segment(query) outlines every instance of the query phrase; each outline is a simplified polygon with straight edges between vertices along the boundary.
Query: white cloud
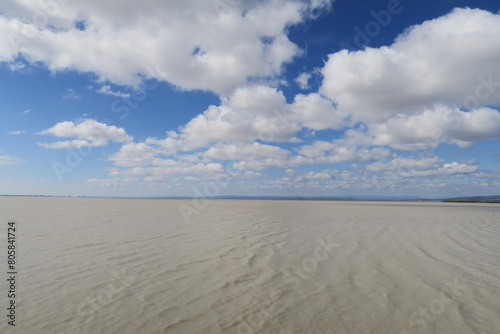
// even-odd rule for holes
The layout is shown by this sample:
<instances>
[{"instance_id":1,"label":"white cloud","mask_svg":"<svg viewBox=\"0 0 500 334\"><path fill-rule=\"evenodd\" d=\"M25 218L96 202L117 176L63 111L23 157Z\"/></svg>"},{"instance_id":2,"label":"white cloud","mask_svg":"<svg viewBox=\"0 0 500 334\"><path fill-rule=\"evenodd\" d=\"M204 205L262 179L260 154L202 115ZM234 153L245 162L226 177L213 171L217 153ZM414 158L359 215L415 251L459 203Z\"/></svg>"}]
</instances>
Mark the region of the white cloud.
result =
<instances>
[{"instance_id":1,"label":"white cloud","mask_svg":"<svg viewBox=\"0 0 500 334\"><path fill-rule=\"evenodd\" d=\"M129 143L123 146L120 151L110 156L110 160L123 167L161 166L173 159L189 160L193 162L208 162L199 159L212 160L235 160L233 167L239 170L261 170L271 167L282 167L289 163L296 165L311 162L301 157L289 157L290 152L275 146L258 143L256 140L271 142L297 142L297 133L304 128L319 130L344 127L344 116L335 110L330 101L317 94L297 95L293 104L288 104L282 92L272 87L261 85L252 85L239 88L231 95L223 99L221 106L211 106L203 113L194 118L176 132L171 130L164 139L148 138L143 143ZM373 153L356 153L349 157L344 153L345 159L370 159ZM202 148L209 149L198 154L177 155L182 152L187 152Z\"/></svg>"},{"instance_id":2,"label":"white cloud","mask_svg":"<svg viewBox=\"0 0 500 334\"><path fill-rule=\"evenodd\" d=\"M456 144L462 147L466 147L476 142L500 138L500 113L496 110L488 108L475 109L468 112L462 111L456 107L450 107L439 105L417 114L411 115L407 115L401 114L390 119L384 123L370 125L370 132L374 137L373 144L378 145L387 145L397 149L408 150L430 149L438 147L442 143L449 143Z\"/></svg>"},{"instance_id":3,"label":"white cloud","mask_svg":"<svg viewBox=\"0 0 500 334\"><path fill-rule=\"evenodd\" d=\"M276 158L285 159L290 152L276 146L260 144L260 143L255 142L250 144L221 144L211 147L203 153L203 155L213 159L222 160L259 160L271 158Z\"/></svg>"},{"instance_id":4,"label":"white cloud","mask_svg":"<svg viewBox=\"0 0 500 334\"><path fill-rule=\"evenodd\" d=\"M17 157L7 156L3 155L5 156L0 156L0 166L3 165L17 165L25 161Z\"/></svg>"},{"instance_id":5,"label":"white cloud","mask_svg":"<svg viewBox=\"0 0 500 334\"><path fill-rule=\"evenodd\" d=\"M319 172L309 171L303 176L307 179L332 179L332 175L326 172Z\"/></svg>"},{"instance_id":6,"label":"white cloud","mask_svg":"<svg viewBox=\"0 0 500 334\"><path fill-rule=\"evenodd\" d=\"M67 89L67 90L63 96L63 99L81 99L83 96L77 93L75 90L70 88L71 89Z\"/></svg>"},{"instance_id":7,"label":"white cloud","mask_svg":"<svg viewBox=\"0 0 500 334\"><path fill-rule=\"evenodd\" d=\"M302 146L297 149L298 153L302 156L297 159L297 163L306 164L330 163L347 162L362 162L382 160L387 160L392 157L392 153L389 149L382 147L372 147L371 140L367 140L365 136L354 130L347 130L344 138L334 140L330 142L322 141L315 141L311 144ZM305 160L301 161L301 157Z\"/></svg>"},{"instance_id":8,"label":"white cloud","mask_svg":"<svg viewBox=\"0 0 500 334\"><path fill-rule=\"evenodd\" d=\"M152 147L144 143L127 143L121 147L119 151L114 154L110 156L109 160L114 161L117 166L128 167L133 167L153 165L158 160L157 156L161 154L161 150Z\"/></svg>"},{"instance_id":9,"label":"white cloud","mask_svg":"<svg viewBox=\"0 0 500 334\"><path fill-rule=\"evenodd\" d=\"M14 131L6 132L6 134L13 135L18 135L25 134L25 131L21 130L17 130L19 131Z\"/></svg>"},{"instance_id":10,"label":"white cloud","mask_svg":"<svg viewBox=\"0 0 500 334\"><path fill-rule=\"evenodd\" d=\"M246 171L242 174L242 178L243 177L247 179L257 179L262 178L263 174L258 172L252 171Z\"/></svg>"},{"instance_id":11,"label":"white cloud","mask_svg":"<svg viewBox=\"0 0 500 334\"><path fill-rule=\"evenodd\" d=\"M442 164L441 159L437 157L429 157L427 158L418 159L402 158L397 158L388 163L382 163L378 162L367 166L366 169L370 171L391 171L402 177L434 176L464 174L472 173L478 171L478 166L469 164L464 164L456 162Z\"/></svg>"},{"instance_id":12,"label":"white cloud","mask_svg":"<svg viewBox=\"0 0 500 334\"><path fill-rule=\"evenodd\" d=\"M288 169L285 176L266 185L270 187L307 187L316 190L380 187L386 189L388 180L401 187L410 186L413 177L427 176L435 182L426 186L439 188L443 177L461 177L479 172L474 162L446 162L438 157L415 159L396 158L391 149L412 150L435 148L444 142L465 147L477 142L500 138L500 113L491 107L500 103L500 43L496 35L500 28L500 16L480 10L461 9L408 30L389 46L353 52L341 51L330 56L322 71L324 78L320 91L287 98L277 87L286 80L280 75L284 64L303 52L287 38L288 27L315 15L314 9L325 9L331 1L321 0L218 1L192 0L152 1L151 5L130 1L96 1L70 2L51 17L49 24L40 24L34 37L12 46L12 31L22 38L22 31L33 27L30 21L37 9L27 0L5 0L0 7L0 61L15 65L19 55L30 64L42 61L52 72L74 70L97 75L97 83L91 89L99 93L125 98L130 96L131 87L121 88L112 85L137 85L142 80L152 78L169 82L182 90L199 89L212 91L220 95L221 104L211 106L182 126L163 137L134 142L124 129L87 119L79 122L62 122L39 133L66 139L37 145L48 148L103 146L112 141L124 144L118 151L109 155L109 160L115 164L107 180L90 179L87 184L115 186L144 182L168 182L181 175L175 182L200 182L226 174L228 165L249 184L267 176L262 171L266 169L349 162L368 162L348 171L317 170L299 173ZM317 132L330 129L345 130L343 137L329 141L313 140L306 145L302 144ZM310 89L311 73L301 73L294 81L303 89ZM82 98L75 90L68 88L64 98ZM12 161L3 155L0 164ZM76 21L83 23L76 29Z\"/></svg>"},{"instance_id":13,"label":"white cloud","mask_svg":"<svg viewBox=\"0 0 500 334\"><path fill-rule=\"evenodd\" d=\"M147 5L133 0L115 1L74 1L55 6L57 10L49 10L48 22L33 23L36 14L41 12L39 5L27 0L4 0L0 6L0 61L11 62L21 54L29 63L42 62L52 71L73 70L96 74L103 82L108 81L121 85L136 85L145 77L166 81L184 89L203 89L225 95L251 77L264 77L275 76L281 72L283 64L288 62L301 53L300 49L287 38L287 28L313 16L315 12L326 8L331 1L322 0L298 1L277 0L263 1L235 1L229 6L214 6L213 1L199 0L153 1ZM84 21L85 29L75 27L75 23ZM34 33L27 36L26 31Z\"/></svg>"},{"instance_id":14,"label":"white cloud","mask_svg":"<svg viewBox=\"0 0 500 334\"><path fill-rule=\"evenodd\" d=\"M299 123L303 127L314 130L337 129L341 129L346 126L350 125L347 115L336 109L332 104L332 102L318 94L314 93L307 95L300 94L296 95L293 103L290 107L293 114L290 118Z\"/></svg>"},{"instance_id":15,"label":"white cloud","mask_svg":"<svg viewBox=\"0 0 500 334\"><path fill-rule=\"evenodd\" d=\"M250 142L258 139L275 142L292 141L296 140L296 134L300 129L299 124L290 121L286 101L282 92L270 87L258 85L254 86L238 88L233 95L223 100L222 106L211 106L202 114L195 117L180 129L179 137L185 144L187 148L204 147L214 142Z\"/></svg>"},{"instance_id":16,"label":"white cloud","mask_svg":"<svg viewBox=\"0 0 500 334\"><path fill-rule=\"evenodd\" d=\"M194 163L185 161L165 159L162 166L145 166L129 168L112 168L109 173L109 178L105 179L91 179L86 182L87 185L120 186L128 185L139 186L160 186L165 189L171 186L180 187L180 186L191 187L194 185L184 183L181 181L194 182L201 182L215 180L226 182L232 178L227 172L223 165L219 163L207 162L203 163L199 162ZM257 177L261 174L254 173L240 175L248 178ZM179 193L174 194L179 196Z\"/></svg>"},{"instance_id":17,"label":"white cloud","mask_svg":"<svg viewBox=\"0 0 500 334\"><path fill-rule=\"evenodd\" d=\"M97 90L96 91L96 92L101 94L110 95L123 98L128 98L130 97L130 93L125 93L117 91L112 91L110 86L108 85L103 85L102 87Z\"/></svg>"},{"instance_id":18,"label":"white cloud","mask_svg":"<svg viewBox=\"0 0 500 334\"><path fill-rule=\"evenodd\" d=\"M141 179L137 178L114 179L111 178L107 179L90 179L85 182L85 185L93 186L108 187L122 187L138 181Z\"/></svg>"},{"instance_id":19,"label":"white cloud","mask_svg":"<svg viewBox=\"0 0 500 334\"><path fill-rule=\"evenodd\" d=\"M40 132L37 134L46 135L52 135L58 137L77 137L74 140L62 141L51 143L38 143L38 145L48 148L52 148L57 149L62 148L73 147L78 148L88 146L104 146L110 141L122 143L127 143L133 140L125 131L124 129L114 126L110 126L92 119L86 119L76 123L67 121L58 123L51 128Z\"/></svg>"},{"instance_id":20,"label":"white cloud","mask_svg":"<svg viewBox=\"0 0 500 334\"><path fill-rule=\"evenodd\" d=\"M479 169L477 165L461 164L456 162L452 162L452 163L445 164L441 167L440 167L438 171L445 174L450 174L469 173L475 172Z\"/></svg>"},{"instance_id":21,"label":"white cloud","mask_svg":"<svg viewBox=\"0 0 500 334\"><path fill-rule=\"evenodd\" d=\"M25 110L19 114L23 115L26 115L31 112L31 109L26 109L28 110Z\"/></svg>"},{"instance_id":22,"label":"white cloud","mask_svg":"<svg viewBox=\"0 0 500 334\"><path fill-rule=\"evenodd\" d=\"M20 71L26 68L26 66L23 62L13 61L8 63L8 66L11 71Z\"/></svg>"},{"instance_id":23,"label":"white cloud","mask_svg":"<svg viewBox=\"0 0 500 334\"><path fill-rule=\"evenodd\" d=\"M309 145L305 145L299 148L299 153L304 156L309 158L313 158L322 156L326 154L326 152L330 151L336 148L338 145L335 144L331 142L321 141L315 141L314 143Z\"/></svg>"},{"instance_id":24,"label":"white cloud","mask_svg":"<svg viewBox=\"0 0 500 334\"><path fill-rule=\"evenodd\" d=\"M431 157L418 159L402 158L397 158L393 160L388 163L382 163L378 162L369 165L365 168L370 171L399 171L412 169L421 170L428 170L432 168L434 169L440 167L440 159L435 156Z\"/></svg>"},{"instance_id":25,"label":"white cloud","mask_svg":"<svg viewBox=\"0 0 500 334\"><path fill-rule=\"evenodd\" d=\"M305 73L301 73L295 80L295 81L299 86L302 90L306 90L310 88L309 85L309 81L312 76L310 73L304 72Z\"/></svg>"},{"instance_id":26,"label":"white cloud","mask_svg":"<svg viewBox=\"0 0 500 334\"><path fill-rule=\"evenodd\" d=\"M183 175L187 174L200 175L212 175L220 173L224 173L224 167L218 163L209 163L205 164L201 163L194 164L176 161L172 161L172 166L150 167L136 167L110 173L111 176L118 177L141 177L143 178L150 177L155 180L165 180L173 175Z\"/></svg>"},{"instance_id":27,"label":"white cloud","mask_svg":"<svg viewBox=\"0 0 500 334\"><path fill-rule=\"evenodd\" d=\"M494 14L481 9L457 9L445 16L425 22L408 30L389 47L369 48L355 52L341 51L331 55L322 71L324 77L321 92L338 104L338 108L351 113L368 122L385 120L393 115L411 112L440 103L450 103L463 105L467 108L475 108L500 104L500 40L496 32L500 30L500 14Z\"/></svg>"},{"instance_id":28,"label":"white cloud","mask_svg":"<svg viewBox=\"0 0 500 334\"><path fill-rule=\"evenodd\" d=\"M95 145L92 143L86 140L69 140L67 141L60 141L52 143L37 143L39 146L50 149L75 148L80 148L90 146L103 146L101 145Z\"/></svg>"},{"instance_id":29,"label":"white cloud","mask_svg":"<svg viewBox=\"0 0 500 334\"><path fill-rule=\"evenodd\" d=\"M307 172L298 172L290 169L286 171L284 176L279 177L274 180L266 182L262 186L262 188L277 188L275 189L284 188L295 189L324 190L332 187L332 183L338 174L338 171L334 170L322 170L318 172L311 171ZM305 194L306 196L311 194Z\"/></svg>"},{"instance_id":30,"label":"white cloud","mask_svg":"<svg viewBox=\"0 0 500 334\"><path fill-rule=\"evenodd\" d=\"M216 159L223 160L238 160L233 164L233 168L237 170L247 170L260 171L272 167L285 167L288 163L289 151L276 146L266 145L254 142L250 144L226 145L212 147L204 153L205 156Z\"/></svg>"},{"instance_id":31,"label":"white cloud","mask_svg":"<svg viewBox=\"0 0 500 334\"><path fill-rule=\"evenodd\" d=\"M137 167L154 166L152 167L176 166L180 163L196 164L208 164L213 163L213 160L234 160L235 162L232 167L237 170L261 170L270 167L276 167L286 165L288 156L290 152L275 146L261 144L255 142L250 144L237 143L235 144L218 144L203 152L187 155L180 155L170 158L164 158L168 155L168 150L164 150L161 146L143 143L129 143L122 146L118 152L110 156L109 160L115 162L116 166L125 167Z\"/></svg>"},{"instance_id":32,"label":"white cloud","mask_svg":"<svg viewBox=\"0 0 500 334\"><path fill-rule=\"evenodd\" d=\"M201 147L206 147L215 142L244 143L252 142L258 139L267 142L298 142L297 134L301 129L306 128L313 130L340 129L349 124L344 114L335 109L330 101L317 94L297 95L292 104L287 104L283 92L271 87L263 85L252 85L239 88L231 95L223 99L221 106L211 106L202 114L195 117L177 132L170 132L165 140L161 141L150 139L146 142L161 145L172 150L188 150Z\"/></svg>"},{"instance_id":33,"label":"white cloud","mask_svg":"<svg viewBox=\"0 0 500 334\"><path fill-rule=\"evenodd\" d=\"M434 149L444 143L457 145L462 148L469 147L475 143L490 140L500 139L500 112L490 108L482 108L465 111L461 110L457 107L442 105L435 105L422 111L409 114L398 114L383 122L370 123L366 126L362 126L356 129L349 129L345 131L343 138L330 142L319 141L301 148L300 153L306 157L317 157L336 147L344 147L345 151L356 147L385 146L400 150L425 150Z\"/></svg>"}]
</instances>

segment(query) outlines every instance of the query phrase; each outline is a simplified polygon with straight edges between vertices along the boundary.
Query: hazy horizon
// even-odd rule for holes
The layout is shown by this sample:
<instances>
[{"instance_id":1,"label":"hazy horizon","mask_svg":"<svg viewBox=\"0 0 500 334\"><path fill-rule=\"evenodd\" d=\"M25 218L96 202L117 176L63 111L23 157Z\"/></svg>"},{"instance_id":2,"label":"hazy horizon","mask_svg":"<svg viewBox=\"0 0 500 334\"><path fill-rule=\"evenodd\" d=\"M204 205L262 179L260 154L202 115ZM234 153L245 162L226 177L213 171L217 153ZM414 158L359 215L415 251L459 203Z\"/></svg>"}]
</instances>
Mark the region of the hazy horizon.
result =
<instances>
[{"instance_id":1,"label":"hazy horizon","mask_svg":"<svg viewBox=\"0 0 500 334\"><path fill-rule=\"evenodd\" d=\"M474 198L483 198L500 199L500 195L491 195L485 196L481 195L432 198L405 196L367 196L357 195L335 196L289 196L271 195L267 196L261 195L225 195L209 197L209 196L194 197L184 196L105 196L83 195L56 195L34 194L21 194L17 195L11 194L0 194L1 197L59 197L64 198L68 197L83 198L112 198L135 199L190 199L194 200L201 199L211 200L238 199L258 199L267 200L279 199L302 200L324 200L371 201L421 201L419 200L438 201L447 199Z\"/></svg>"}]
</instances>

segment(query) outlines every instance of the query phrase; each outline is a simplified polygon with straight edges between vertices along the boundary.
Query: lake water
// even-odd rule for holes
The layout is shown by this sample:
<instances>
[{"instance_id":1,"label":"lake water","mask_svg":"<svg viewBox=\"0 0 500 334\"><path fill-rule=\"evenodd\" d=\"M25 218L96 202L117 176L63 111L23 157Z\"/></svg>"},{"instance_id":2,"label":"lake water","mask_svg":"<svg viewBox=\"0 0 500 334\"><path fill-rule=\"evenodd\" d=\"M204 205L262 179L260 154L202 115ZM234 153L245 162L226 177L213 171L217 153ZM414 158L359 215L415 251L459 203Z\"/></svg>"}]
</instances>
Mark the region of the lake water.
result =
<instances>
[{"instance_id":1,"label":"lake water","mask_svg":"<svg viewBox=\"0 0 500 334\"><path fill-rule=\"evenodd\" d=\"M430 202L353 202L319 201L123 199L0 197L0 250L2 281L0 285L1 333L93 333L183 333L354 333L500 333L500 204L461 204ZM16 222L17 269L16 284L16 327L7 324L7 224L10 220Z\"/></svg>"}]
</instances>

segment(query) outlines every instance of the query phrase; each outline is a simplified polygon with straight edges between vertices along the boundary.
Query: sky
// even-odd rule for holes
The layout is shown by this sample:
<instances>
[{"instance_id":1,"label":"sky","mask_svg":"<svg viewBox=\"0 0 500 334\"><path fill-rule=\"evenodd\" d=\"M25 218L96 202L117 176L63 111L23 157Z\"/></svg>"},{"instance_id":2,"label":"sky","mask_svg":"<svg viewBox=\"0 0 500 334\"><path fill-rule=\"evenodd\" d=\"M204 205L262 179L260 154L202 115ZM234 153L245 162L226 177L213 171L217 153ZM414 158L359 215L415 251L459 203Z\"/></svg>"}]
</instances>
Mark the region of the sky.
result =
<instances>
[{"instance_id":1,"label":"sky","mask_svg":"<svg viewBox=\"0 0 500 334\"><path fill-rule=\"evenodd\" d=\"M3 0L0 4L0 194L82 196L168 197L257 196L365 196L434 198L500 194L500 5L499 1L425 0L193 0L145 1Z\"/></svg>"}]
</instances>

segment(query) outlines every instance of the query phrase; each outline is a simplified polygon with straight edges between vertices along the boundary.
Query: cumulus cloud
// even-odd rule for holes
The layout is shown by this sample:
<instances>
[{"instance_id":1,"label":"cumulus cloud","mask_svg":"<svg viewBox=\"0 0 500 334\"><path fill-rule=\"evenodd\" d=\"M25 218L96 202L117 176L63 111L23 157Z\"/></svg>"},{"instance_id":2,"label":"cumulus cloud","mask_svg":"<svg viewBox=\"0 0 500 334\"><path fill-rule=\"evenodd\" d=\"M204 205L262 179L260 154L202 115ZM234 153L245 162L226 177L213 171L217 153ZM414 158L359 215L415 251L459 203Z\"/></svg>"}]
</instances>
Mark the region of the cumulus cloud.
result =
<instances>
[{"instance_id":1,"label":"cumulus cloud","mask_svg":"<svg viewBox=\"0 0 500 334\"><path fill-rule=\"evenodd\" d=\"M175 161L174 160L170 166L148 167L139 167L131 168L120 171L115 171L110 173L111 176L128 177L132 177L151 178L148 180L165 180L173 175L185 174L204 175L211 175L225 172L224 167L218 163L209 163L205 164L201 163L195 163L197 164Z\"/></svg>"},{"instance_id":2,"label":"cumulus cloud","mask_svg":"<svg viewBox=\"0 0 500 334\"><path fill-rule=\"evenodd\" d=\"M233 145L225 145L217 147L212 147L205 152L204 155L211 158L222 160L237 160L237 162L233 164L233 168L237 170L263 170L270 167L285 167L288 163L289 151L278 147L277 146L265 145L258 143L251 143L253 144Z\"/></svg>"},{"instance_id":3,"label":"cumulus cloud","mask_svg":"<svg viewBox=\"0 0 500 334\"><path fill-rule=\"evenodd\" d=\"M194 154L183 155L179 155L168 158L169 154L159 146L143 143L130 143L123 145L118 152L110 156L109 160L115 162L116 166L125 167L163 166L176 166L178 162L182 162L194 164L209 164L216 160L223 161L234 161L231 165L231 169L238 170L250 170L254 171L272 167L280 167L284 166L288 163L289 151L276 146L262 144L255 142L248 144L243 143L227 144L217 144L202 152Z\"/></svg>"},{"instance_id":4,"label":"cumulus cloud","mask_svg":"<svg viewBox=\"0 0 500 334\"><path fill-rule=\"evenodd\" d=\"M333 105L331 101L316 93L312 93L308 95L299 94L295 96L294 101L290 106L292 113L291 119L299 123L301 127L303 127L314 130L337 129L341 129L347 126L351 125L348 115L337 109Z\"/></svg>"},{"instance_id":5,"label":"cumulus cloud","mask_svg":"<svg viewBox=\"0 0 500 334\"><path fill-rule=\"evenodd\" d=\"M304 176L305 179L332 179L333 177L328 172L322 171L324 172L320 172L308 171Z\"/></svg>"},{"instance_id":6,"label":"cumulus cloud","mask_svg":"<svg viewBox=\"0 0 500 334\"><path fill-rule=\"evenodd\" d=\"M250 85L236 89L233 94L223 99L221 106L210 106L204 113L197 116L176 131L168 132L166 138L147 138L143 143L127 143L116 153L109 157L117 166L128 167L161 166L173 159L191 159L193 162L202 158L206 160L234 160L233 168L240 170L261 170L271 167L284 167L288 163L295 165L311 163L302 157L291 157L289 151L276 146L259 143L255 140L275 143L284 142L298 142L297 134L302 129L322 130L332 128L340 128L345 126L345 117L334 108L331 102L318 94L298 95L292 103L288 104L282 92L275 88L263 85ZM375 151L364 153L343 154L338 159L370 160ZM204 148L209 148L197 154L178 155L181 153Z\"/></svg>"},{"instance_id":7,"label":"cumulus cloud","mask_svg":"<svg viewBox=\"0 0 500 334\"><path fill-rule=\"evenodd\" d=\"M282 92L272 87L259 85L239 88L229 97L223 100L222 106L211 106L202 114L194 118L181 129L181 136L189 145L198 146L205 146L212 142L220 141L235 142L247 142L259 139L276 142L296 140L295 135L301 129L298 124L290 122L287 118L288 112L285 97Z\"/></svg>"},{"instance_id":8,"label":"cumulus cloud","mask_svg":"<svg viewBox=\"0 0 500 334\"><path fill-rule=\"evenodd\" d=\"M300 147L298 152L302 155L290 160L299 164L330 164L342 162L367 162L381 160L387 160L391 158L392 154L390 150L382 147L355 147L346 145L340 141L329 142L319 141L315 141L313 144Z\"/></svg>"},{"instance_id":9,"label":"cumulus cloud","mask_svg":"<svg viewBox=\"0 0 500 334\"><path fill-rule=\"evenodd\" d=\"M379 146L374 146L372 138L361 132L353 129L347 130L342 138L330 141L315 141L311 144L301 146L297 148L297 152L301 155L297 158L303 157L310 163L327 163L350 162L364 162L380 160L388 160L392 158L392 152L387 148Z\"/></svg>"},{"instance_id":10,"label":"cumulus cloud","mask_svg":"<svg viewBox=\"0 0 500 334\"><path fill-rule=\"evenodd\" d=\"M161 186L163 190L174 185L172 183L177 187L181 186L188 186L181 181L196 182L202 182L208 180L228 180L232 178L227 172L222 164L210 162L203 163L199 162L195 163L176 160L165 160L164 164L160 166L148 166L129 168L112 168L109 174L109 178L101 179L90 179L84 184L88 185L111 186L119 186L132 185L149 186L154 185ZM240 174L239 177L252 178L260 177L260 173L246 173ZM181 174L185 176L180 178Z\"/></svg>"},{"instance_id":11,"label":"cumulus cloud","mask_svg":"<svg viewBox=\"0 0 500 334\"><path fill-rule=\"evenodd\" d=\"M161 152L161 150L156 149L144 143L128 143L121 146L120 150L110 156L109 160L114 161L117 166L128 167L145 166L152 165L156 162L157 164L157 157Z\"/></svg>"},{"instance_id":12,"label":"cumulus cloud","mask_svg":"<svg viewBox=\"0 0 500 334\"><path fill-rule=\"evenodd\" d=\"M337 170L321 170L317 172L313 171L304 172L300 172L290 169L288 169L283 176L281 176L274 180L266 182L262 186L262 188L278 188L303 189L322 190L332 188L332 184L339 174Z\"/></svg>"},{"instance_id":13,"label":"cumulus cloud","mask_svg":"<svg viewBox=\"0 0 500 334\"><path fill-rule=\"evenodd\" d=\"M411 28L391 46L354 52L342 51L331 56L323 71L325 77L321 91L332 99L337 109L350 114L356 120L362 120L367 126L367 131L358 131L358 139L363 139L372 145L388 146L403 150L415 150L436 148L443 143L456 144L464 148L478 142L500 138L500 114L497 110L479 105L498 105L500 101L500 61L500 45L489 28L500 26L500 16L482 10L458 9L448 15ZM456 71L457 67L465 70Z\"/></svg>"},{"instance_id":14,"label":"cumulus cloud","mask_svg":"<svg viewBox=\"0 0 500 334\"><path fill-rule=\"evenodd\" d=\"M125 143L131 142L134 139L127 134L124 129L102 123L92 119L86 119L76 123L67 121L58 123L53 127L37 133L41 135L51 135L62 138L67 137L75 137L76 139L51 143L37 143L42 147L55 149L72 147L79 148L89 146L104 146L110 141Z\"/></svg>"},{"instance_id":15,"label":"cumulus cloud","mask_svg":"<svg viewBox=\"0 0 500 334\"><path fill-rule=\"evenodd\" d=\"M310 88L309 85L309 81L312 75L309 73L303 72L305 73L301 73L295 80L295 81L299 86L301 89L306 90Z\"/></svg>"},{"instance_id":16,"label":"cumulus cloud","mask_svg":"<svg viewBox=\"0 0 500 334\"><path fill-rule=\"evenodd\" d=\"M118 1L73 1L51 7L42 2L38 3L14 0L5 0L0 6L0 61L12 62L21 54L28 63L42 62L52 71L73 70L88 73L94 73L103 81L108 81L121 85L138 85L143 78L151 78L169 82L183 89L197 89L213 91L220 94L227 94L236 86L245 82L251 77L272 77L280 73L283 65L301 53L300 49L287 38L287 28L315 15L318 10L327 9L331 1L326 0L290 1L285 0L255 1L208 1L204 0L156 1L146 4L132 0Z\"/></svg>"},{"instance_id":17,"label":"cumulus cloud","mask_svg":"<svg viewBox=\"0 0 500 334\"><path fill-rule=\"evenodd\" d=\"M438 105L417 114L411 115L401 114L390 119L385 123L370 125L370 132L374 137L373 144L390 146L397 149L408 150L430 149L438 147L442 143L450 143L465 147L469 146L476 142L500 138L500 111L488 108L481 108L465 112L456 107Z\"/></svg>"},{"instance_id":18,"label":"cumulus cloud","mask_svg":"<svg viewBox=\"0 0 500 334\"><path fill-rule=\"evenodd\" d=\"M368 48L354 52L343 50L330 56L322 71L324 78L321 89L322 93L337 103L339 108L355 114L360 119L368 122L385 120L395 114L412 112L439 103L450 103L463 106L467 109L500 104L500 41L496 32L500 30L500 14L494 14L482 9L456 9L447 15L412 27L399 37L391 46L376 48Z\"/></svg>"},{"instance_id":19,"label":"cumulus cloud","mask_svg":"<svg viewBox=\"0 0 500 334\"><path fill-rule=\"evenodd\" d=\"M97 93L114 96L124 98L128 98L130 97L130 93L125 93L111 90L111 86L109 85L103 85L102 87L95 91L97 92Z\"/></svg>"},{"instance_id":20,"label":"cumulus cloud","mask_svg":"<svg viewBox=\"0 0 500 334\"><path fill-rule=\"evenodd\" d=\"M260 143L255 142L250 144L222 144L210 147L203 155L213 159L222 160L259 160L271 158L279 158L283 159L287 157L290 152L276 146L260 144Z\"/></svg>"},{"instance_id":21,"label":"cumulus cloud","mask_svg":"<svg viewBox=\"0 0 500 334\"><path fill-rule=\"evenodd\" d=\"M46 148L102 146L114 141L123 144L118 151L109 155L109 160L115 164L107 180L90 179L87 184L123 185L129 182L163 182L178 174L185 176L181 180L192 182L223 175L229 165L241 178L256 179L265 177L264 169L360 162L352 171L317 170L297 173L289 169L285 176L267 184L271 187L304 187L327 190L358 185L363 189L387 186L387 179L408 186L412 177L455 176L478 173L478 166L471 162L446 162L437 156L415 159L397 158L393 150L415 150L435 148L444 143L467 147L477 142L500 138L500 113L493 108L500 103L500 43L496 32L500 30L500 15L477 9L458 9L447 15L415 26L404 32L392 45L353 52L345 50L330 55L322 71L323 81L319 92L286 96L278 87L284 65L303 52L287 38L288 28L329 8L330 0L293 1L283 0L255 1L155 0L146 4L131 0L70 2L49 14L47 23L30 20L40 9L27 0L5 0L0 6L0 61L16 65L21 56L24 64L44 63L52 72L70 70L95 74L98 79L98 93L125 98L131 95L113 85L137 85L146 78L166 81L183 90L201 89L215 92L221 99L220 105L212 105L185 124L161 137L134 142L124 129L87 119L76 122L61 122L39 133L67 139L50 143L37 143ZM317 140L304 135L332 129L338 131L340 138L332 140ZM302 90L310 89L311 73L302 73L294 80ZM68 89L63 98L82 98L74 89ZM1 156L0 164L8 164L13 158ZM439 187L438 183L425 185Z\"/></svg>"},{"instance_id":22,"label":"cumulus cloud","mask_svg":"<svg viewBox=\"0 0 500 334\"><path fill-rule=\"evenodd\" d=\"M191 120L177 132L170 132L165 139L161 140L148 139L147 143L153 143L172 150L188 150L201 147L206 147L213 143L220 142L243 143L258 140L270 142L298 142L297 133L304 128L313 130L340 129L350 123L346 119L346 115L335 109L331 102L318 94L297 95L292 103L288 104L282 91L275 88L263 85L250 85L237 88L230 96L224 98L220 106L211 106L205 111Z\"/></svg>"},{"instance_id":23,"label":"cumulus cloud","mask_svg":"<svg viewBox=\"0 0 500 334\"><path fill-rule=\"evenodd\" d=\"M420 159L401 158L397 158L387 163L383 163L379 162L368 165L366 169L370 171L393 171L413 169L422 170L426 170L439 167L440 161L439 157L434 156Z\"/></svg>"},{"instance_id":24,"label":"cumulus cloud","mask_svg":"<svg viewBox=\"0 0 500 334\"><path fill-rule=\"evenodd\" d=\"M420 159L401 158L397 158L387 163L382 163L378 162L367 166L366 170L375 172L382 171L388 171L393 172L403 177L428 176L453 175L456 174L466 174L475 172L479 169L477 165L459 163L455 162L442 164L442 159L434 156Z\"/></svg>"}]
</instances>

